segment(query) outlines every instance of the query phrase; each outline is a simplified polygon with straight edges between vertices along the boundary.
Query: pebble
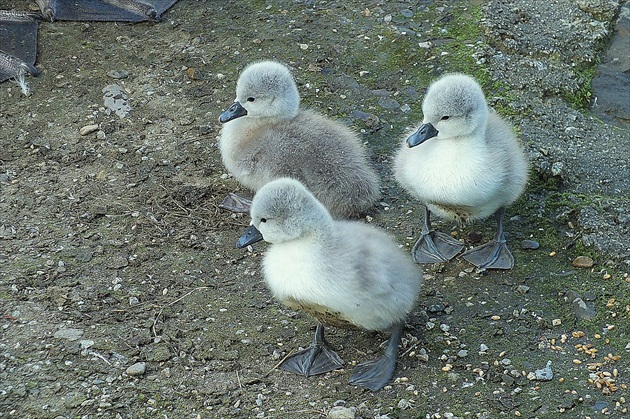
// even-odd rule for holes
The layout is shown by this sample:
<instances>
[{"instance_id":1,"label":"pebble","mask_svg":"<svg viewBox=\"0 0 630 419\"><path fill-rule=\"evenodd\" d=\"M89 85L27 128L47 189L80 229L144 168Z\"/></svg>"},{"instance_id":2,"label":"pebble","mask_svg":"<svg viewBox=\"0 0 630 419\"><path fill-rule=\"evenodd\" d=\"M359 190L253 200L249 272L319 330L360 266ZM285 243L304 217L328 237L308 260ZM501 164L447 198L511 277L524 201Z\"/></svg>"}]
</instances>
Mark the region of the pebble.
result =
<instances>
[{"instance_id":1,"label":"pebble","mask_svg":"<svg viewBox=\"0 0 630 419\"><path fill-rule=\"evenodd\" d=\"M480 344L479 352L482 353L488 352L489 348L488 346L484 344Z\"/></svg>"},{"instance_id":2,"label":"pebble","mask_svg":"<svg viewBox=\"0 0 630 419\"><path fill-rule=\"evenodd\" d=\"M432 304L427 307L427 311L431 313L438 313L444 311L445 307L443 304L439 303L435 304Z\"/></svg>"},{"instance_id":3,"label":"pebble","mask_svg":"<svg viewBox=\"0 0 630 419\"><path fill-rule=\"evenodd\" d=\"M92 340L86 339L84 339L80 341L80 345L81 349L88 349L93 346L95 342Z\"/></svg>"},{"instance_id":4,"label":"pebble","mask_svg":"<svg viewBox=\"0 0 630 419\"><path fill-rule=\"evenodd\" d=\"M111 77L115 79L123 79L128 77L129 76L129 72L125 70L112 70L107 73L110 77Z\"/></svg>"},{"instance_id":5,"label":"pebble","mask_svg":"<svg viewBox=\"0 0 630 419\"><path fill-rule=\"evenodd\" d=\"M355 408L348 408L344 406L335 406L328 412L327 417L329 419L353 419L356 417Z\"/></svg>"},{"instance_id":6,"label":"pebble","mask_svg":"<svg viewBox=\"0 0 630 419\"><path fill-rule=\"evenodd\" d=\"M385 109L396 109L400 107L399 103L394 99L387 97L380 97L378 101L379 106L380 106Z\"/></svg>"},{"instance_id":7,"label":"pebble","mask_svg":"<svg viewBox=\"0 0 630 419\"><path fill-rule=\"evenodd\" d=\"M535 371L535 379L539 381L549 381L553 379L553 372L551 368L552 361L548 361L545 367L541 369ZM528 377L529 379L529 374Z\"/></svg>"},{"instance_id":8,"label":"pebble","mask_svg":"<svg viewBox=\"0 0 630 419\"><path fill-rule=\"evenodd\" d=\"M592 303L588 304L581 298L575 298L572 302L572 306L574 313L577 317L581 319L588 320L592 319L596 316L596 312Z\"/></svg>"},{"instance_id":9,"label":"pebble","mask_svg":"<svg viewBox=\"0 0 630 419\"><path fill-rule=\"evenodd\" d=\"M128 96L122 89L119 85L113 84L114 85L109 85L102 89L103 95L103 99L105 107L116 113L121 119L127 116L131 110L131 107L128 102Z\"/></svg>"},{"instance_id":10,"label":"pebble","mask_svg":"<svg viewBox=\"0 0 630 419\"><path fill-rule=\"evenodd\" d=\"M62 339L66 339L72 341L80 339L80 338L84 333L84 331L80 329L66 328L68 329L62 329L56 332L53 336L56 338Z\"/></svg>"},{"instance_id":11,"label":"pebble","mask_svg":"<svg viewBox=\"0 0 630 419\"><path fill-rule=\"evenodd\" d=\"M594 263L593 259L587 256L578 256L573 260L572 264L574 267L581 268L589 268L593 267Z\"/></svg>"},{"instance_id":12,"label":"pebble","mask_svg":"<svg viewBox=\"0 0 630 419\"><path fill-rule=\"evenodd\" d=\"M136 297L130 297L129 300L129 305L135 305L139 303L139 299Z\"/></svg>"},{"instance_id":13,"label":"pebble","mask_svg":"<svg viewBox=\"0 0 630 419\"><path fill-rule=\"evenodd\" d=\"M564 164L561 162L556 162L552 164L551 171L553 176L558 176L562 174L564 169Z\"/></svg>"},{"instance_id":14,"label":"pebble","mask_svg":"<svg viewBox=\"0 0 630 419\"><path fill-rule=\"evenodd\" d=\"M539 244L537 241L531 240L523 240L521 244L521 247L524 249L529 249L534 250L539 248Z\"/></svg>"},{"instance_id":15,"label":"pebble","mask_svg":"<svg viewBox=\"0 0 630 419\"><path fill-rule=\"evenodd\" d=\"M132 365L126 369L126 373L130 376L140 376L144 374L146 370L146 363L144 362L139 362Z\"/></svg>"},{"instance_id":16,"label":"pebble","mask_svg":"<svg viewBox=\"0 0 630 419\"><path fill-rule=\"evenodd\" d=\"M98 124L92 124L81 127L79 132L81 136L84 136L89 134L98 130L99 128Z\"/></svg>"},{"instance_id":17,"label":"pebble","mask_svg":"<svg viewBox=\"0 0 630 419\"><path fill-rule=\"evenodd\" d=\"M457 352L457 355L459 358L463 358L467 356L468 354L468 350L465 350L463 349Z\"/></svg>"},{"instance_id":18,"label":"pebble","mask_svg":"<svg viewBox=\"0 0 630 419\"><path fill-rule=\"evenodd\" d=\"M530 288L529 286L525 285L519 285L517 288L517 292L524 294L528 292Z\"/></svg>"}]
</instances>

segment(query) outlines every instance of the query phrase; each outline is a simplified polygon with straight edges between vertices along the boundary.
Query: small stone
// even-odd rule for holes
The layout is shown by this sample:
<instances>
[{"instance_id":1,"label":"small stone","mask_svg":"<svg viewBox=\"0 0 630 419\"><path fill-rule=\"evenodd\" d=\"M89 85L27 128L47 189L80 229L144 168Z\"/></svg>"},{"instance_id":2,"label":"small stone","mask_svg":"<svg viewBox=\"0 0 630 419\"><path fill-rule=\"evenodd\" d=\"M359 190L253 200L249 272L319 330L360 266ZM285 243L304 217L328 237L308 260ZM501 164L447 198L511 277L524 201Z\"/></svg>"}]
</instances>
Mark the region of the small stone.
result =
<instances>
[{"instance_id":1,"label":"small stone","mask_svg":"<svg viewBox=\"0 0 630 419\"><path fill-rule=\"evenodd\" d=\"M480 344L479 352L482 353L488 352L489 348L488 346L484 344Z\"/></svg>"},{"instance_id":2,"label":"small stone","mask_svg":"<svg viewBox=\"0 0 630 419\"><path fill-rule=\"evenodd\" d=\"M422 362L428 362L429 360L429 356L425 348L421 348L416 355ZM630 346L630 342L628 345Z\"/></svg>"},{"instance_id":3,"label":"small stone","mask_svg":"<svg viewBox=\"0 0 630 419\"><path fill-rule=\"evenodd\" d=\"M468 350L465 350L463 349L457 352L457 356L460 358L464 358L464 357L468 356Z\"/></svg>"},{"instance_id":4,"label":"small stone","mask_svg":"<svg viewBox=\"0 0 630 419\"><path fill-rule=\"evenodd\" d=\"M551 361L548 361L545 367L541 369L535 371L535 379L539 381L549 381L553 379L553 372L551 368Z\"/></svg>"},{"instance_id":5,"label":"small stone","mask_svg":"<svg viewBox=\"0 0 630 419\"><path fill-rule=\"evenodd\" d=\"M482 239L483 238L482 234L476 231L470 231L467 235L467 240L472 243L479 243Z\"/></svg>"},{"instance_id":6,"label":"small stone","mask_svg":"<svg viewBox=\"0 0 630 419\"><path fill-rule=\"evenodd\" d=\"M110 77L111 77L115 79L123 79L128 77L129 76L129 72L125 70L112 70L107 73Z\"/></svg>"},{"instance_id":7,"label":"small stone","mask_svg":"<svg viewBox=\"0 0 630 419\"><path fill-rule=\"evenodd\" d=\"M81 136L84 136L89 134L98 130L99 128L98 124L90 124L92 125L87 125L82 127L79 132Z\"/></svg>"},{"instance_id":8,"label":"small stone","mask_svg":"<svg viewBox=\"0 0 630 419\"><path fill-rule=\"evenodd\" d=\"M130 297L129 300L129 305L135 305L139 303L139 299L136 297Z\"/></svg>"},{"instance_id":9,"label":"small stone","mask_svg":"<svg viewBox=\"0 0 630 419\"><path fill-rule=\"evenodd\" d=\"M443 304L439 303L435 304L432 304L427 307L427 311L430 313L438 313L444 311L445 306Z\"/></svg>"},{"instance_id":10,"label":"small stone","mask_svg":"<svg viewBox=\"0 0 630 419\"><path fill-rule=\"evenodd\" d=\"M84 333L84 331L80 329L66 328L68 329L62 329L56 332L53 336L56 338L62 339L66 339L72 341L80 339L80 338Z\"/></svg>"},{"instance_id":11,"label":"small stone","mask_svg":"<svg viewBox=\"0 0 630 419\"><path fill-rule=\"evenodd\" d=\"M525 285L519 285L517 288L517 292L524 294L528 292L530 288L529 286Z\"/></svg>"},{"instance_id":12,"label":"small stone","mask_svg":"<svg viewBox=\"0 0 630 419\"><path fill-rule=\"evenodd\" d=\"M144 374L146 370L146 363L144 362L139 362L132 365L126 369L126 373L130 376L140 376Z\"/></svg>"},{"instance_id":13,"label":"small stone","mask_svg":"<svg viewBox=\"0 0 630 419\"><path fill-rule=\"evenodd\" d=\"M554 176L558 176L562 174L563 173L564 165L562 162L555 162L554 164L553 162L551 169L553 177Z\"/></svg>"},{"instance_id":14,"label":"small stone","mask_svg":"<svg viewBox=\"0 0 630 419\"><path fill-rule=\"evenodd\" d=\"M581 268L589 268L593 267L594 263L593 259L587 256L578 256L573 260L572 264L574 267Z\"/></svg>"},{"instance_id":15,"label":"small stone","mask_svg":"<svg viewBox=\"0 0 630 419\"><path fill-rule=\"evenodd\" d=\"M380 97L378 101L379 106L380 106L385 109L396 109L400 107L399 103L394 99L386 97Z\"/></svg>"},{"instance_id":16,"label":"small stone","mask_svg":"<svg viewBox=\"0 0 630 419\"><path fill-rule=\"evenodd\" d=\"M81 349L88 349L93 346L95 342L92 340L85 339L80 341L80 345Z\"/></svg>"},{"instance_id":17,"label":"small stone","mask_svg":"<svg viewBox=\"0 0 630 419\"><path fill-rule=\"evenodd\" d=\"M594 308L594 304L592 303L587 304L582 298L575 298L572 303L572 307L575 314L578 318L586 320L591 320L596 316L596 312Z\"/></svg>"},{"instance_id":18,"label":"small stone","mask_svg":"<svg viewBox=\"0 0 630 419\"><path fill-rule=\"evenodd\" d=\"M356 416L356 408L350 408L343 406L335 406L327 413L327 419L354 419Z\"/></svg>"},{"instance_id":19,"label":"small stone","mask_svg":"<svg viewBox=\"0 0 630 419\"><path fill-rule=\"evenodd\" d=\"M512 386L514 383L514 378L507 374L502 374L502 381L509 386Z\"/></svg>"},{"instance_id":20,"label":"small stone","mask_svg":"<svg viewBox=\"0 0 630 419\"><path fill-rule=\"evenodd\" d=\"M539 248L539 244L537 241L531 240L523 240L521 244L521 246L523 249L527 249L534 250Z\"/></svg>"}]
</instances>

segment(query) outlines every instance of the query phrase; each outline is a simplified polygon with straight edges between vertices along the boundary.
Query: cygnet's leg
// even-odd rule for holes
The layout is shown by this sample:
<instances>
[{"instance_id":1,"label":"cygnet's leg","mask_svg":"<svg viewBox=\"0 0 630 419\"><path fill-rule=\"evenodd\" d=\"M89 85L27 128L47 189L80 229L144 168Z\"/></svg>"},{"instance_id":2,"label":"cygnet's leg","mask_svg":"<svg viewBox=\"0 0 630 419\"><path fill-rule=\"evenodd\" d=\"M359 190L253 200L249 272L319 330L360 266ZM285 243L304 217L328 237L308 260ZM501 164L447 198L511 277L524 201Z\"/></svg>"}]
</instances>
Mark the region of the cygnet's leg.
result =
<instances>
[{"instance_id":1,"label":"cygnet's leg","mask_svg":"<svg viewBox=\"0 0 630 419\"><path fill-rule=\"evenodd\" d=\"M382 356L374 360L364 362L357 365L354 370L349 383L359 385L367 388L373 391L377 391L383 388L389 382L393 375L396 366L398 347L400 345L402 334L404 327L404 321L394 327L387 346Z\"/></svg>"},{"instance_id":2,"label":"cygnet's leg","mask_svg":"<svg viewBox=\"0 0 630 419\"><path fill-rule=\"evenodd\" d=\"M324 326L318 323L313 343L308 348L297 353L287 358L280 364L278 368L306 376L309 376L321 374L338 369L343 367L343 360L332 350L327 345L324 339Z\"/></svg>"},{"instance_id":3,"label":"cygnet's leg","mask_svg":"<svg viewBox=\"0 0 630 419\"><path fill-rule=\"evenodd\" d=\"M246 195L233 193L229 193L219 205L219 207L235 213L249 213L251 207L252 201L252 197Z\"/></svg>"},{"instance_id":4,"label":"cygnet's leg","mask_svg":"<svg viewBox=\"0 0 630 419\"><path fill-rule=\"evenodd\" d=\"M512 269L514 266L514 259L507 246L503 229L503 221L505 210L502 206L495 214L497 221L498 229L494 239L486 244L476 247L462 254L464 259L482 269Z\"/></svg>"},{"instance_id":5,"label":"cygnet's leg","mask_svg":"<svg viewBox=\"0 0 630 419\"><path fill-rule=\"evenodd\" d=\"M425 217L423 226L420 237L412 248L412 256L417 263L428 263L445 262L451 259L463 249L464 245L459 241L447 234L432 230L431 226L429 209L425 205Z\"/></svg>"}]
</instances>

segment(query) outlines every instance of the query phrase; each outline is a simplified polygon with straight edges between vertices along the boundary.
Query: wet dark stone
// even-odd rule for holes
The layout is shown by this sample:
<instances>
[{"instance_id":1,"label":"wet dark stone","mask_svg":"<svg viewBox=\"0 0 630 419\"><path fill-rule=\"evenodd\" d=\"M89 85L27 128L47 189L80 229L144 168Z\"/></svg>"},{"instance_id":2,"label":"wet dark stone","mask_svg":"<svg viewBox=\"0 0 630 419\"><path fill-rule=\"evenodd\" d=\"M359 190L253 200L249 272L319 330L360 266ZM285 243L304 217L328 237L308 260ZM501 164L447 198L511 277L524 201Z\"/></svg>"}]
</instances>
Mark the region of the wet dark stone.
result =
<instances>
[{"instance_id":1,"label":"wet dark stone","mask_svg":"<svg viewBox=\"0 0 630 419\"><path fill-rule=\"evenodd\" d=\"M534 250L539 248L539 243L533 240L523 240L521 244L522 248L525 249L529 249Z\"/></svg>"},{"instance_id":2,"label":"wet dark stone","mask_svg":"<svg viewBox=\"0 0 630 419\"><path fill-rule=\"evenodd\" d=\"M474 231L470 231L467 235L467 240L472 243L477 243L481 241L483 237L481 233Z\"/></svg>"}]
</instances>

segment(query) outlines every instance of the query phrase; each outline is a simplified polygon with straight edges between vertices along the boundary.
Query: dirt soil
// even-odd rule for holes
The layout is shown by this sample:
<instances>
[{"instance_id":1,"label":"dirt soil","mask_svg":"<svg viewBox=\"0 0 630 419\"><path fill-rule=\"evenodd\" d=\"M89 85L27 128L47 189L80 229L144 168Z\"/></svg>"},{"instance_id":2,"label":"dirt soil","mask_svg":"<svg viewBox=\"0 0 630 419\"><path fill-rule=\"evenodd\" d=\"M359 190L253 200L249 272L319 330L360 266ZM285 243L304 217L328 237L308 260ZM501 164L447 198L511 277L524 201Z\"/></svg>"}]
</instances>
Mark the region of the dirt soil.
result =
<instances>
[{"instance_id":1,"label":"dirt soil","mask_svg":"<svg viewBox=\"0 0 630 419\"><path fill-rule=\"evenodd\" d=\"M628 131L597 121L572 98L589 91L579 76L569 78L564 91L501 81L499 72L519 74L512 61L498 59L515 53L551 65L545 74L578 71L562 63L563 52L575 50L563 35L552 35L555 49L546 54L534 38L523 51L511 46L540 14L527 11L527 2L387 1L179 1L159 23L40 23L38 62L41 76L27 79L32 94L25 97L15 83L0 86L0 418L297 418L346 417L367 418L628 417L630 284L627 273L628 213ZM507 214L508 241L517 262L513 271L478 273L460 257L446 264L424 266L425 284L409 320L394 381L376 393L347 384L353 364L375 357L387 335L328 328L328 340L349 368L306 379L274 368L285 355L309 344L315 321L275 303L262 280L260 264L266 245L256 245L252 252L234 248L249 219L217 208L228 191L244 191L223 169L217 145L220 112L234 100L237 75L249 61L274 58L291 66L305 104L351 125L360 133L383 180L383 200L370 222L393 234L402 246L410 250L420 230L422 210L391 178L391 157L404 133L421 119L421 99L430 81L446 71L466 71L479 78L492 104L516 125L533 163L530 185L522 198ZM618 163L596 159L599 170L572 177L571 161L586 156L566 142L548 147L552 131L583 130L579 124L590 125L593 134L611 141L588 146L615 154ZM587 46L594 61L604 50L620 5L600 15L584 11L586 1L549 2L548 10L573 11L589 18L568 23L592 32L596 19L607 32ZM434 227L471 241L493 237L493 219L466 227L436 222ZM117 85L131 110L118 114L106 106L103 93L110 95ZM535 373L550 361L555 376L549 381L537 380ZM25 10L27 1L1 0L0 8ZM593 191L578 186L597 182L600 171L612 179ZM604 233L611 239L609 253L592 244ZM575 122L575 130L553 122L558 114ZM582 222L591 213L610 217L593 225ZM571 157L550 159L558 149L573 151ZM537 251L522 247L524 238L539 242ZM577 256L584 256L584 268L573 264ZM492 25L494 17L509 19Z\"/></svg>"}]
</instances>

